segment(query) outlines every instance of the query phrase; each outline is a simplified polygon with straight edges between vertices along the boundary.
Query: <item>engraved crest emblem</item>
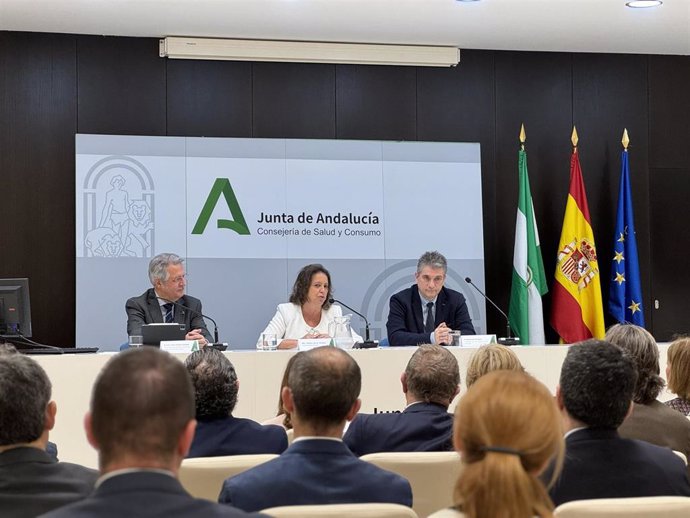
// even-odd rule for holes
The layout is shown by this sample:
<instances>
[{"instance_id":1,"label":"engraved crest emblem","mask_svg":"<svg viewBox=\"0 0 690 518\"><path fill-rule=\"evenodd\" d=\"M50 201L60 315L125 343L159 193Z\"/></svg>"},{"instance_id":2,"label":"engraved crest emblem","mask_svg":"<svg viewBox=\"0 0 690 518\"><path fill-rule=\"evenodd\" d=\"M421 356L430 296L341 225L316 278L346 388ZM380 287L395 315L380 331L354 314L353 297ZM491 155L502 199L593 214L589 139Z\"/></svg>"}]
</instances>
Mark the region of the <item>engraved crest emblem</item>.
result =
<instances>
[{"instance_id":1,"label":"engraved crest emblem","mask_svg":"<svg viewBox=\"0 0 690 518\"><path fill-rule=\"evenodd\" d=\"M565 246L558 254L558 261L559 267L564 276L576 285L580 291L586 288L595 276L599 273L597 268L592 263L597 261L596 251L594 245L584 238L578 242L577 238Z\"/></svg>"}]
</instances>

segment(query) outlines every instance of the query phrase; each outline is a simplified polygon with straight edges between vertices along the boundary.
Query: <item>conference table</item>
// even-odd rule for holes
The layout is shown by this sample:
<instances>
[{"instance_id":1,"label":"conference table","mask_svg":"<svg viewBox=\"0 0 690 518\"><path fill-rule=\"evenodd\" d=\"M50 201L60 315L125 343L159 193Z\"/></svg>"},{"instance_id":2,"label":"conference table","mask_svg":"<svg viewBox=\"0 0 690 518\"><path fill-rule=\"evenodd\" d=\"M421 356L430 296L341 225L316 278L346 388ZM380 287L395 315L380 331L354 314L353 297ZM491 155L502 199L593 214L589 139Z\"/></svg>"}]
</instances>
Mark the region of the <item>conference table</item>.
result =
<instances>
[{"instance_id":1,"label":"conference table","mask_svg":"<svg viewBox=\"0 0 690 518\"><path fill-rule=\"evenodd\" d=\"M53 398L57 404L56 425L49 438L58 445L59 459L97 468L97 454L87 442L83 427L83 418L88 409L91 390L97 375L109 359L117 353L99 353L90 355L42 355L34 357L45 369L53 385ZM267 351L239 350L224 352L234 365L240 382L238 403L233 414L239 417L247 417L260 422L276 415L280 385L286 362L296 351ZM393 347L349 351L362 370L361 412L368 413L401 411L406 403L401 389L400 376L416 347ZM547 345L543 346L518 346L512 347L527 371L545 384L553 394L557 386L561 366L569 346ZM468 361L476 349L460 347L448 348L458 359L461 376L461 397L465 390L465 374ZM661 374L665 371L667 344L660 344ZM183 362L187 354L175 354ZM669 399L670 395L662 394L661 400Z\"/></svg>"}]
</instances>

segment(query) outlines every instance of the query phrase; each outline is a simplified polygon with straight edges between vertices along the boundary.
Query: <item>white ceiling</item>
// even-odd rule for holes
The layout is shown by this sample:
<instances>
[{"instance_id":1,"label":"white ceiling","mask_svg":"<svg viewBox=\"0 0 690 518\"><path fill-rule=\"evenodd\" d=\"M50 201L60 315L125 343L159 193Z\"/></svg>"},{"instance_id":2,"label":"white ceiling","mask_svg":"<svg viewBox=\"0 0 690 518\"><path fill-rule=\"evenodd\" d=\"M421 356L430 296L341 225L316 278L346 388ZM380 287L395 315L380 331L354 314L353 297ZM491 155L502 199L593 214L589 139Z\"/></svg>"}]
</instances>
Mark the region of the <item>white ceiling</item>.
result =
<instances>
[{"instance_id":1,"label":"white ceiling","mask_svg":"<svg viewBox=\"0 0 690 518\"><path fill-rule=\"evenodd\" d=\"M0 30L156 37L167 36L186 36L345 42L450 45L465 49L525 50L668 54L690 55L690 0L665 0L663 6L652 9L630 9L625 6L625 0L481 0L477 2L462 2L454 0L0 0Z\"/></svg>"}]
</instances>

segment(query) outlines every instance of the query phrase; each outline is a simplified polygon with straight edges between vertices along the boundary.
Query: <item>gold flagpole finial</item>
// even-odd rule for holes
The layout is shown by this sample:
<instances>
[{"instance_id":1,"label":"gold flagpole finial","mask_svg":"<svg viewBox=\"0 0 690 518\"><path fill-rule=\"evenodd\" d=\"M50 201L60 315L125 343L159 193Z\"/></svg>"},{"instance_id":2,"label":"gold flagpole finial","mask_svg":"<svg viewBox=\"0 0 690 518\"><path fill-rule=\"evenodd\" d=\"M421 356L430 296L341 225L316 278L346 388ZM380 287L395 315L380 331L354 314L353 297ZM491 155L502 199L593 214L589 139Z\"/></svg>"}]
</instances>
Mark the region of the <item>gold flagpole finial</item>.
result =
<instances>
[{"instance_id":1,"label":"gold flagpole finial","mask_svg":"<svg viewBox=\"0 0 690 518\"><path fill-rule=\"evenodd\" d=\"M574 147L576 148L579 140L576 128L574 125L573 128L571 136L571 141Z\"/></svg>"},{"instance_id":2,"label":"gold flagpole finial","mask_svg":"<svg viewBox=\"0 0 690 518\"><path fill-rule=\"evenodd\" d=\"M525 150L524 149L524 145L526 140L526 135L524 125L524 123L522 123L521 126L520 134L519 135L519 139L521 143L521 149Z\"/></svg>"},{"instance_id":3,"label":"gold flagpole finial","mask_svg":"<svg viewBox=\"0 0 690 518\"><path fill-rule=\"evenodd\" d=\"M627 128L625 128L623 134L622 141L621 141L624 148L627 151L628 146L629 142L629 138L627 130Z\"/></svg>"}]
</instances>

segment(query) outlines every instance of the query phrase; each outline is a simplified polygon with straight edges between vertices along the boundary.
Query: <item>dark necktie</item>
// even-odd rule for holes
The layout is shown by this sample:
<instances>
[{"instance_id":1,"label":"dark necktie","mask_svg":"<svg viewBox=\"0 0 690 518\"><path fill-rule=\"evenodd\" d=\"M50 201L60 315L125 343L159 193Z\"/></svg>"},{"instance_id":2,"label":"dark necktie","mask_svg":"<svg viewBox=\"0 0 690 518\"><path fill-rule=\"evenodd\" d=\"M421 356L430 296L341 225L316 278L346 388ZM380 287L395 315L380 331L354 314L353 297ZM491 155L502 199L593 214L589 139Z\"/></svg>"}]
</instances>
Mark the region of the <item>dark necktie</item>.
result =
<instances>
[{"instance_id":1,"label":"dark necktie","mask_svg":"<svg viewBox=\"0 0 690 518\"><path fill-rule=\"evenodd\" d=\"M434 302L429 302L426 304L427 308L427 314L425 324L425 332L430 333L434 331L434 323L433 308Z\"/></svg>"},{"instance_id":2,"label":"dark necktie","mask_svg":"<svg viewBox=\"0 0 690 518\"><path fill-rule=\"evenodd\" d=\"M174 322L173 313L173 309L174 305L171 303L167 303L163 305L163 307L165 311L164 316L164 322L167 323L172 323Z\"/></svg>"}]
</instances>

